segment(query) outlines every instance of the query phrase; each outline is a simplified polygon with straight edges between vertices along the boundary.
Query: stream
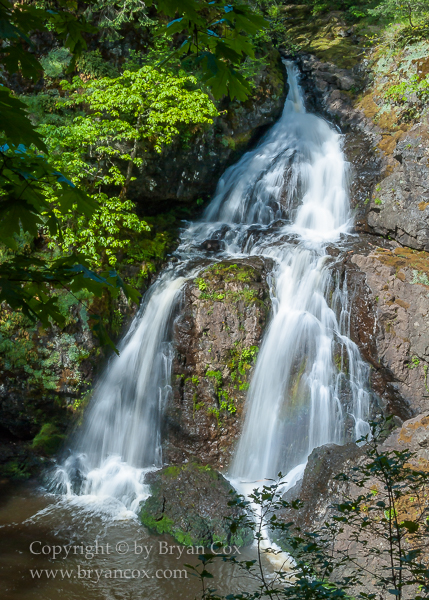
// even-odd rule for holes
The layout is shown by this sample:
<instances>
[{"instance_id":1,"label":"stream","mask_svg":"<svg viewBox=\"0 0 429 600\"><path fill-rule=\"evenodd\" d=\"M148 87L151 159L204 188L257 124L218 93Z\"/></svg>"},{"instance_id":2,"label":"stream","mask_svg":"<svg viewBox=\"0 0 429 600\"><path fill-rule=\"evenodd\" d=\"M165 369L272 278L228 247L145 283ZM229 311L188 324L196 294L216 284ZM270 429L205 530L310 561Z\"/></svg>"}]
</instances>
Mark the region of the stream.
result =
<instances>
[{"instance_id":1,"label":"stream","mask_svg":"<svg viewBox=\"0 0 429 600\"><path fill-rule=\"evenodd\" d=\"M306 112L296 66L284 60L288 75L289 91L281 118L263 137L255 149L247 153L221 177L215 195L200 221L189 224L182 234L175 262L167 267L147 293L129 331L119 345L120 356L112 358L96 388L81 427L72 436L55 469L47 475L46 489L26 486L4 487L0 509L0 586L5 586L2 598L28 600L141 598L194 598L199 588L198 582L175 572L198 560L169 538L151 535L137 521L138 508L151 492L144 482L145 473L163 465L161 430L163 412L171 396L172 324L180 302L183 285L207 266L207 255L202 248L205 240L218 240L220 249L208 257L214 262L227 259L244 260L252 255L268 259L274 265L271 274L272 314L257 359L247 396L244 428L226 477L239 492L248 495L257 484L282 472L286 475L285 490L301 478L309 455L314 448L329 443L340 444L367 434L371 395L368 384L369 370L349 336L349 303L345 284L336 280L329 248L343 248L350 236L352 221L348 194L349 168L342 151L342 136L322 118ZM216 571L219 592L239 591L241 584L232 567L219 561ZM105 578L107 570L129 570L129 578ZM56 576L33 575L39 569L55 569ZM242 557L254 557L254 548L241 549ZM67 555L64 546L79 548ZM338 358L348 368L338 368ZM56 571L69 570L70 577Z\"/></svg>"}]
</instances>

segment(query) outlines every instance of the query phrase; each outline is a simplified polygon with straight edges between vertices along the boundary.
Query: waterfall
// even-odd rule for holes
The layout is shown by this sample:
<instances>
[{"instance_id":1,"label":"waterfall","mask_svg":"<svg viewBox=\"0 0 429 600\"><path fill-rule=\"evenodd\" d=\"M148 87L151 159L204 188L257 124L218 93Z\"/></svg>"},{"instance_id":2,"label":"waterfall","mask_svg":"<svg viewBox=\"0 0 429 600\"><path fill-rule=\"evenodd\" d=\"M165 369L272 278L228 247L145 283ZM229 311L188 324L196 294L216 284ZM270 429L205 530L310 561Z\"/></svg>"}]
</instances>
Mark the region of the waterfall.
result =
<instances>
[{"instance_id":1,"label":"waterfall","mask_svg":"<svg viewBox=\"0 0 429 600\"><path fill-rule=\"evenodd\" d=\"M72 438L70 454L55 471L50 488L75 497L98 499L113 498L128 510L135 511L148 492L143 483L145 471L162 466L161 433L162 411L170 395L171 345L171 324L180 301L182 285L198 273L202 242L207 239L222 239L224 247L213 260L257 255L273 259L272 286L273 314L260 351L247 398L244 427L229 474L239 489L282 472L288 474L289 486L299 477L313 448L331 442L342 444L351 422L355 439L366 433L370 397L367 389L368 369L350 338L346 285L334 281L328 247L340 243L348 234L351 224L348 191L348 169L341 147L341 135L322 119L306 112L295 66L286 60L289 90L281 118L261 140L255 149L247 153L221 177L216 192L201 221L189 225L182 234L181 243L176 253L179 262L165 271L149 291L127 335L120 345L120 356L111 360L94 393L81 430Z\"/></svg>"}]
</instances>

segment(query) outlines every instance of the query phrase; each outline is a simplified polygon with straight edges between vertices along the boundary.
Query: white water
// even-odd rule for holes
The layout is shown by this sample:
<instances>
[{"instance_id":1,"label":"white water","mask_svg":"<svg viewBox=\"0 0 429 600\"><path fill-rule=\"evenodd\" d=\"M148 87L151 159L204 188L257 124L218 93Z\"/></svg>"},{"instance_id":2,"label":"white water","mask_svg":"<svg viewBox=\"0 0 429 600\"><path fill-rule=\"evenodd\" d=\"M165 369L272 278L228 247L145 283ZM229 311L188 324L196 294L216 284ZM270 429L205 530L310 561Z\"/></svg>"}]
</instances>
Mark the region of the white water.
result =
<instances>
[{"instance_id":1,"label":"white water","mask_svg":"<svg viewBox=\"0 0 429 600\"><path fill-rule=\"evenodd\" d=\"M225 247L214 259L260 255L274 260L272 301L273 315L259 354L248 395L244 427L229 474L237 489L247 494L261 481L282 472L288 474L289 487L299 479L311 450L324 443L344 443L347 429L353 428L355 440L368 431L366 421L369 408L368 371L354 343L348 338L348 305L345 285L332 285L331 260L326 248L340 243L347 235L351 224L348 195L348 170L341 148L341 136L323 120L306 113L294 66L286 62L290 87L282 117L253 150L225 172L202 221L191 225L184 231L178 252L179 265L165 272L151 289L120 349L121 355L112 359L96 390L82 428L73 441L70 455L56 471L52 487L72 497L78 495L89 503L115 498L122 510L135 512L148 493L143 481L145 471L162 465L161 424L163 408L170 397L171 323L180 301L180 290L186 280L196 276L199 258L206 256L200 246L205 239L220 239Z\"/></svg>"}]
</instances>

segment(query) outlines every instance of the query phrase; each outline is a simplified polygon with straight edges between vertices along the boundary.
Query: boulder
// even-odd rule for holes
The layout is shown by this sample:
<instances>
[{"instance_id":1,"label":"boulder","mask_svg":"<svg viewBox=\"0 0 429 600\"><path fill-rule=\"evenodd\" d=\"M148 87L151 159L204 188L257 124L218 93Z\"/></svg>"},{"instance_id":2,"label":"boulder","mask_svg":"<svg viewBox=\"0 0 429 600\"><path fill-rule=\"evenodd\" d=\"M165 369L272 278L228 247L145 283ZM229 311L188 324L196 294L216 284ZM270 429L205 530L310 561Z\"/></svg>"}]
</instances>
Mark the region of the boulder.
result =
<instances>
[{"instance_id":1,"label":"boulder","mask_svg":"<svg viewBox=\"0 0 429 600\"><path fill-rule=\"evenodd\" d=\"M210 467L193 462L178 466L169 466L147 475L145 482L150 484L152 494L142 506L140 514L141 522L155 533L172 535L179 543L186 545L210 547L214 542L223 545L244 545L252 542L253 536L250 530L242 528L231 534L228 519L241 515L239 508L228 506L233 496L233 488L223 476Z\"/></svg>"},{"instance_id":2,"label":"boulder","mask_svg":"<svg viewBox=\"0 0 429 600\"><path fill-rule=\"evenodd\" d=\"M166 462L178 463L195 458L220 469L227 467L242 427L244 403L258 350L271 305L267 280L267 266L261 258L255 258L244 261L224 261L216 263L203 270L199 276L185 286L181 313L175 322L173 338L174 352L172 387L173 391L172 398L166 409L163 427L163 455Z\"/></svg>"},{"instance_id":3,"label":"boulder","mask_svg":"<svg viewBox=\"0 0 429 600\"><path fill-rule=\"evenodd\" d=\"M315 448L309 456L302 480L285 493L284 499L290 502L299 499L304 503L300 509L289 509L279 512L279 518L285 522L293 521L294 526L307 530L314 531L323 524L329 511L330 505L337 500L340 501L340 495L343 486L333 478L338 474L346 470L355 463L358 458L362 456L362 451L354 442L342 446L331 444Z\"/></svg>"}]
</instances>

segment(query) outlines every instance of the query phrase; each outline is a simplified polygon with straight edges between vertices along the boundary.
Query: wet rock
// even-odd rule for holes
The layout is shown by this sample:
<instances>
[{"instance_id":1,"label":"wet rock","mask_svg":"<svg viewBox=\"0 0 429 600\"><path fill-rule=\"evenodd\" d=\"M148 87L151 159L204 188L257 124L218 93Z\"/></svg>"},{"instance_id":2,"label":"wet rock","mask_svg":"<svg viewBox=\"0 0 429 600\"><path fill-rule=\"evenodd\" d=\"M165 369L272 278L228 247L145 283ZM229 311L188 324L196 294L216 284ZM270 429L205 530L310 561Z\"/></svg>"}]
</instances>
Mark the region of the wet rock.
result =
<instances>
[{"instance_id":1,"label":"wet rock","mask_svg":"<svg viewBox=\"0 0 429 600\"><path fill-rule=\"evenodd\" d=\"M242 261L226 261L214 264L203 271L197 278L186 285L183 297L183 307L174 327L174 344L175 352L172 381L173 396L166 410L163 429L164 449L164 460L175 463L196 457L201 461L221 469L227 467L235 444L241 430L245 395L270 309L269 289L266 281L267 265L259 258Z\"/></svg>"},{"instance_id":2,"label":"wet rock","mask_svg":"<svg viewBox=\"0 0 429 600\"><path fill-rule=\"evenodd\" d=\"M245 545L253 540L252 532L241 528L232 536L230 531L228 518L240 516L239 508L228 506L233 490L225 478L213 469L195 462L191 462L180 466L170 466L148 474L145 481L150 484L152 495L146 500L141 509L140 516L141 522L152 531L160 534L167 533L173 536L179 543L190 546L200 545L207 547L216 542L222 545Z\"/></svg>"},{"instance_id":3,"label":"wet rock","mask_svg":"<svg viewBox=\"0 0 429 600\"><path fill-rule=\"evenodd\" d=\"M201 248L207 251L212 252L219 252L224 249L225 244L222 240L212 239L208 240L206 240L201 244Z\"/></svg>"},{"instance_id":4,"label":"wet rock","mask_svg":"<svg viewBox=\"0 0 429 600\"><path fill-rule=\"evenodd\" d=\"M362 131L365 120L363 113L355 106L354 95L351 90L355 93L363 87L364 81L358 69L347 69L341 68L332 63L323 62L312 55L301 54L298 59L298 64L303 73L301 84L306 95L306 102L310 110L320 113L341 126L344 132L350 129L357 131Z\"/></svg>"},{"instance_id":5,"label":"wet rock","mask_svg":"<svg viewBox=\"0 0 429 600\"><path fill-rule=\"evenodd\" d=\"M358 458L362 456L363 452L356 444L351 443L343 446L331 444L315 448L310 455L304 473L303 479L299 482L285 494L284 499L290 502L299 498L304 505L298 509L288 509L279 513L279 518L285 522L293 521L294 525L308 531L315 531L324 522L331 504L340 498L342 487L333 477L346 470L355 463Z\"/></svg>"}]
</instances>

